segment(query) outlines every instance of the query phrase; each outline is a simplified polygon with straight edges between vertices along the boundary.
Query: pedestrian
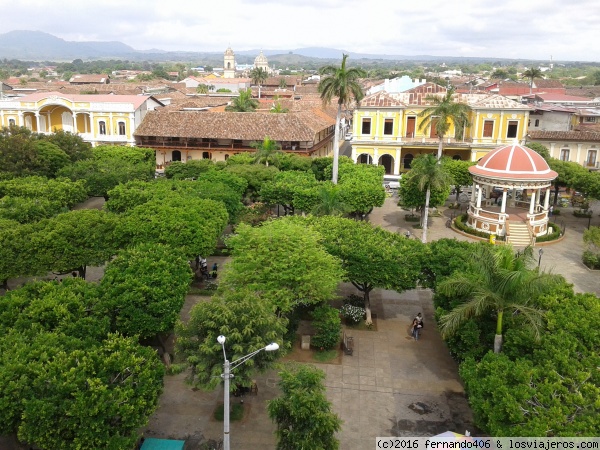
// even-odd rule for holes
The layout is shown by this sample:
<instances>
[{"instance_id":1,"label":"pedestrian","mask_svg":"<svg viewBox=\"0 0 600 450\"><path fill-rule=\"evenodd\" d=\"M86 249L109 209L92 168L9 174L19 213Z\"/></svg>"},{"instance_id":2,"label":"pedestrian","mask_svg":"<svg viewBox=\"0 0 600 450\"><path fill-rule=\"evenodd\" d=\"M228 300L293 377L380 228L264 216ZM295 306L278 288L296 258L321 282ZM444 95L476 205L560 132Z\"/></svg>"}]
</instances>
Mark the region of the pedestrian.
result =
<instances>
[{"instance_id":1,"label":"pedestrian","mask_svg":"<svg viewBox=\"0 0 600 450\"><path fill-rule=\"evenodd\" d=\"M211 273L211 277L214 279L218 278L217 277L218 264L215 262L212 267Z\"/></svg>"},{"instance_id":2,"label":"pedestrian","mask_svg":"<svg viewBox=\"0 0 600 450\"><path fill-rule=\"evenodd\" d=\"M415 318L412 323L412 329L411 334L415 341L417 341L419 336L419 332L420 328L419 321Z\"/></svg>"}]
</instances>

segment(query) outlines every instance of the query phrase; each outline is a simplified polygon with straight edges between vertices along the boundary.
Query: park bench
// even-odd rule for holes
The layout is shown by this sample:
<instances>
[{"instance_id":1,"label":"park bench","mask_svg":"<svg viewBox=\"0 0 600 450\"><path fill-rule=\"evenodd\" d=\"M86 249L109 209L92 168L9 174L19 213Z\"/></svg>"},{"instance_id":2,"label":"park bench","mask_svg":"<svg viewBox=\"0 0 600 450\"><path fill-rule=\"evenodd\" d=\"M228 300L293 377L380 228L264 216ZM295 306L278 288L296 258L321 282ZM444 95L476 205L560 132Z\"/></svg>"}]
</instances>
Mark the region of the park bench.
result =
<instances>
[{"instance_id":1,"label":"park bench","mask_svg":"<svg viewBox=\"0 0 600 450\"><path fill-rule=\"evenodd\" d=\"M353 353L354 342L353 341L353 337L349 336L344 332L343 335L343 349L345 354L351 356Z\"/></svg>"}]
</instances>

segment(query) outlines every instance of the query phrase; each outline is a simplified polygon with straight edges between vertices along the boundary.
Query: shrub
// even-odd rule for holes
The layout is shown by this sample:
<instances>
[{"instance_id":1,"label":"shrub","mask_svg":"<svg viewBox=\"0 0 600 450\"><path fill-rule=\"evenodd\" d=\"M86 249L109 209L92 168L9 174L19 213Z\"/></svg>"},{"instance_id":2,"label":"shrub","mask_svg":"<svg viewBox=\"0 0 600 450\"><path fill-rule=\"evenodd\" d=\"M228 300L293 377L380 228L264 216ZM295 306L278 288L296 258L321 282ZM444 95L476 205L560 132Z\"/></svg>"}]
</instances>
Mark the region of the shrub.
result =
<instances>
[{"instance_id":1,"label":"shrub","mask_svg":"<svg viewBox=\"0 0 600 450\"><path fill-rule=\"evenodd\" d=\"M553 232L536 238L536 242L546 242L558 239L561 236L562 232L561 228L556 224L551 222L548 222L548 228L552 228Z\"/></svg>"},{"instance_id":2,"label":"shrub","mask_svg":"<svg viewBox=\"0 0 600 450\"><path fill-rule=\"evenodd\" d=\"M360 307L362 308L364 304L364 298L361 296L355 294L351 294L344 299L343 303L345 304L349 304L356 307Z\"/></svg>"},{"instance_id":3,"label":"shrub","mask_svg":"<svg viewBox=\"0 0 600 450\"><path fill-rule=\"evenodd\" d=\"M589 268L594 270L596 269L600 269L600 255L598 254L593 253L592 251L587 250L583 253L582 257L583 263Z\"/></svg>"},{"instance_id":4,"label":"shrub","mask_svg":"<svg viewBox=\"0 0 600 450\"><path fill-rule=\"evenodd\" d=\"M340 312L342 315L348 322L356 324L363 320L365 315L365 309L362 307L356 306L349 304L345 304L341 307Z\"/></svg>"},{"instance_id":5,"label":"shrub","mask_svg":"<svg viewBox=\"0 0 600 450\"><path fill-rule=\"evenodd\" d=\"M573 215L580 218L588 218L592 217L592 213L590 210L586 209L582 209L578 210L574 210L573 212Z\"/></svg>"},{"instance_id":6,"label":"shrub","mask_svg":"<svg viewBox=\"0 0 600 450\"><path fill-rule=\"evenodd\" d=\"M466 213L456 217L454 224L458 229L464 232L475 236L482 237L489 239L490 233L485 232L473 229L465 223L469 215Z\"/></svg>"},{"instance_id":7,"label":"shrub","mask_svg":"<svg viewBox=\"0 0 600 450\"><path fill-rule=\"evenodd\" d=\"M313 319L313 326L317 332L311 339L312 343L317 347L323 349L332 349L337 345L340 339L341 329L341 322L338 310L328 305L323 305L316 308L312 313Z\"/></svg>"}]
</instances>

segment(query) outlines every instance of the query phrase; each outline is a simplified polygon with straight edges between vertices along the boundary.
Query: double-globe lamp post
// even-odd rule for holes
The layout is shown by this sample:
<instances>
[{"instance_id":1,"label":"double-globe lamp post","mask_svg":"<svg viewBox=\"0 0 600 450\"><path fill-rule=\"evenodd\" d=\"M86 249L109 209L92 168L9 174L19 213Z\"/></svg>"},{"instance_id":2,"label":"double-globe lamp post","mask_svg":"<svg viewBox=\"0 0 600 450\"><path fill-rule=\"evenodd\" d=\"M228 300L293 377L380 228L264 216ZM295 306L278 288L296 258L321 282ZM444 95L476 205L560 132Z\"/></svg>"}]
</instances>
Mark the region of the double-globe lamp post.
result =
<instances>
[{"instance_id":1,"label":"double-globe lamp post","mask_svg":"<svg viewBox=\"0 0 600 450\"><path fill-rule=\"evenodd\" d=\"M279 345L276 343L272 343L263 348L255 351L234 361L230 362L228 361L224 345L226 341L226 337L222 335L217 337L217 341L222 347L224 359L224 373L221 375L224 380L224 426L223 449L226 450L230 450L230 407L229 403L230 399L230 378L234 377L230 372L253 357L263 350L268 351L275 351L279 349Z\"/></svg>"}]
</instances>

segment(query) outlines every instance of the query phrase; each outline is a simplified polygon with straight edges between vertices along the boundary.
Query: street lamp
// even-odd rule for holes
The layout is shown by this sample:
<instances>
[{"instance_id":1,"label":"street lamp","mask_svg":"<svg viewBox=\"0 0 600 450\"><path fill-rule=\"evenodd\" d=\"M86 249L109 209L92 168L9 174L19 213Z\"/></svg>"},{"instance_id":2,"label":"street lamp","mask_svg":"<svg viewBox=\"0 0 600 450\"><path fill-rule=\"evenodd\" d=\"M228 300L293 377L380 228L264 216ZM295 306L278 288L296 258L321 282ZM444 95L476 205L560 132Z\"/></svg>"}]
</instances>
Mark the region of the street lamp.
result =
<instances>
[{"instance_id":1,"label":"street lamp","mask_svg":"<svg viewBox=\"0 0 600 450\"><path fill-rule=\"evenodd\" d=\"M543 253L543 249L540 248L538 254L539 254L538 267L539 268L540 268L542 256L544 252Z\"/></svg>"},{"instance_id":2,"label":"street lamp","mask_svg":"<svg viewBox=\"0 0 600 450\"><path fill-rule=\"evenodd\" d=\"M272 343L264 347L238 359L230 363L227 358L224 345L226 341L226 337L223 335L219 335L216 340L222 347L224 359L224 372L221 376L224 380L224 427L223 450L230 450L230 418L229 401L230 395L229 390L230 380L233 376L230 372L247 361L263 350L270 352L278 350L280 346L276 343Z\"/></svg>"}]
</instances>

